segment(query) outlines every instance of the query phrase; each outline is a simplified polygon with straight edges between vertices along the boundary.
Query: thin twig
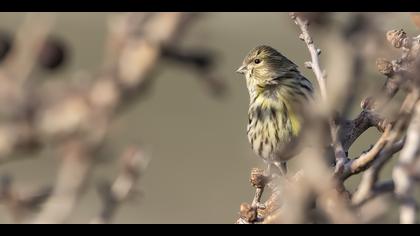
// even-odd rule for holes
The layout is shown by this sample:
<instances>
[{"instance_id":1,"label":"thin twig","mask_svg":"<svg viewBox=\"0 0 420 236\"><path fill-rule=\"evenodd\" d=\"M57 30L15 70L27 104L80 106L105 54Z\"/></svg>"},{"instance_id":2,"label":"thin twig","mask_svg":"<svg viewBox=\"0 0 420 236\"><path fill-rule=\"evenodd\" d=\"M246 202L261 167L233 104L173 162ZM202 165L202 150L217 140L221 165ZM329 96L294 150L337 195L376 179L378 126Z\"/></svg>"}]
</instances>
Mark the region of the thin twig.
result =
<instances>
[{"instance_id":1,"label":"thin twig","mask_svg":"<svg viewBox=\"0 0 420 236\"><path fill-rule=\"evenodd\" d=\"M299 38L304 41L310 53L311 57L311 62L306 63L308 68L312 69L316 77L319 86L324 108L328 108L328 100L325 73L321 68L319 60L320 49L317 49L309 33L308 29L309 21L302 19L297 15L295 13L291 13L291 18L300 29L301 31ZM333 146L336 159L336 173L342 173L344 165L348 159L345 152L340 139L339 138L339 128L333 118L329 118L329 122L332 141Z\"/></svg>"}]
</instances>

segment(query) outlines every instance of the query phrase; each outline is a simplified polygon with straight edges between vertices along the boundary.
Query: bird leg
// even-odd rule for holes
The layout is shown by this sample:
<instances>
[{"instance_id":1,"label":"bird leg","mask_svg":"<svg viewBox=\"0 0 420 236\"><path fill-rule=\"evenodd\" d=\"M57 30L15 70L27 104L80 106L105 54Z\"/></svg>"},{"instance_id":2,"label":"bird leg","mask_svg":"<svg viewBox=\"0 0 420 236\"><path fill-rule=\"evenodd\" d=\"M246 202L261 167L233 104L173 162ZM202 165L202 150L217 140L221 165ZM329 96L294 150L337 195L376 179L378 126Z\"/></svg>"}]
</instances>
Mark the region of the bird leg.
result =
<instances>
[{"instance_id":1,"label":"bird leg","mask_svg":"<svg viewBox=\"0 0 420 236\"><path fill-rule=\"evenodd\" d=\"M286 162L274 162L274 164L279 170L282 176L286 177L287 173L287 166Z\"/></svg>"},{"instance_id":2,"label":"bird leg","mask_svg":"<svg viewBox=\"0 0 420 236\"><path fill-rule=\"evenodd\" d=\"M253 208L260 209L264 209L266 208L265 204L260 202L261 200L262 195L264 190L264 187L260 188L256 188L255 194L251 205Z\"/></svg>"}]
</instances>

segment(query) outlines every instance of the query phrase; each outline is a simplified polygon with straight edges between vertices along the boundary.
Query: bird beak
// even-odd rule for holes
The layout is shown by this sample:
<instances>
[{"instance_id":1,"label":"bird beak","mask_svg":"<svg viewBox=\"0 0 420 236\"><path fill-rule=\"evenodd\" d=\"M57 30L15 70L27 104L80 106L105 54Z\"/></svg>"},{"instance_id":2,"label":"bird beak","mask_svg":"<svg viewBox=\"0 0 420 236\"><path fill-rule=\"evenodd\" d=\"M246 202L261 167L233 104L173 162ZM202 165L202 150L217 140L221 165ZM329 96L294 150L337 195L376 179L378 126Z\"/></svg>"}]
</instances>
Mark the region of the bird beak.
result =
<instances>
[{"instance_id":1,"label":"bird beak","mask_svg":"<svg viewBox=\"0 0 420 236\"><path fill-rule=\"evenodd\" d=\"M245 73L247 69L246 65L243 65L237 69L236 72L241 74L245 74Z\"/></svg>"}]
</instances>

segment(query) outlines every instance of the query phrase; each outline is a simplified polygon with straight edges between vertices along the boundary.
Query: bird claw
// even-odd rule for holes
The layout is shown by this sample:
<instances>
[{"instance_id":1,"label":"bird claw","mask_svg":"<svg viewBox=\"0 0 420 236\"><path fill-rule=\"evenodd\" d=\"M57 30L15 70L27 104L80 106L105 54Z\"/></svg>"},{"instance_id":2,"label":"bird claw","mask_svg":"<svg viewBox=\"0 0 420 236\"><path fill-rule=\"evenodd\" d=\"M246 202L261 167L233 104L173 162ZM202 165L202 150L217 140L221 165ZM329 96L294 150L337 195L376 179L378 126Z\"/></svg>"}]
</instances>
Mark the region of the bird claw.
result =
<instances>
[{"instance_id":1,"label":"bird claw","mask_svg":"<svg viewBox=\"0 0 420 236\"><path fill-rule=\"evenodd\" d=\"M266 205L263 203L257 203L254 207L259 210L265 210L266 209Z\"/></svg>"}]
</instances>

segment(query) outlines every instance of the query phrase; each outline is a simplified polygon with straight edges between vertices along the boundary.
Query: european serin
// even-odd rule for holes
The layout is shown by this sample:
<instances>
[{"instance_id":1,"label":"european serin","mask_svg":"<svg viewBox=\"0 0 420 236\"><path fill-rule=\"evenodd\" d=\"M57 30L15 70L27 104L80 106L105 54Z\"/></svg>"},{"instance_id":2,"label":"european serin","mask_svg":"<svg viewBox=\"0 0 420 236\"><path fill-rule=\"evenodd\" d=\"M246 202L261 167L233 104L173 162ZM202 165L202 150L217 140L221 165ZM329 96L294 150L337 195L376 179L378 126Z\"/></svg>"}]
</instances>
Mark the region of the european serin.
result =
<instances>
[{"instance_id":1,"label":"european serin","mask_svg":"<svg viewBox=\"0 0 420 236\"><path fill-rule=\"evenodd\" d=\"M248 117L247 135L253 151L267 163L269 167L273 164L280 169L281 174L285 175L287 171L286 162L294 155L285 155L284 150L288 148L295 137L300 133L303 121L302 112L305 105L307 105L312 98L313 88L311 82L302 75L298 70L295 64L276 50L268 46L258 46L250 51L243 61L242 66L236 71L245 75L248 90L250 98Z\"/></svg>"}]
</instances>

